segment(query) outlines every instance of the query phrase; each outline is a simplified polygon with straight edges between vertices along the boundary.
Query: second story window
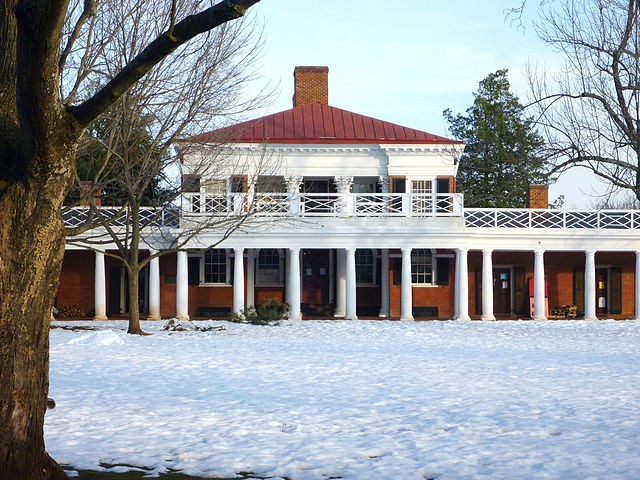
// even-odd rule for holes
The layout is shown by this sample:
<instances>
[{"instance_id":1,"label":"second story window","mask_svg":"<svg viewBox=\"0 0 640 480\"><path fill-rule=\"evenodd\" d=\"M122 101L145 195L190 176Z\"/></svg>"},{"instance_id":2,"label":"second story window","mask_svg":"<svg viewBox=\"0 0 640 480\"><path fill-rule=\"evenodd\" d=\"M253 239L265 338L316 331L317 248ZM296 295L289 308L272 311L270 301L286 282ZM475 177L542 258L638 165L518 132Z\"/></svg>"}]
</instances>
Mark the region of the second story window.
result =
<instances>
[{"instance_id":1,"label":"second story window","mask_svg":"<svg viewBox=\"0 0 640 480\"><path fill-rule=\"evenodd\" d=\"M412 180L411 185L412 193L419 194L432 194L433 190L432 180Z\"/></svg>"}]
</instances>

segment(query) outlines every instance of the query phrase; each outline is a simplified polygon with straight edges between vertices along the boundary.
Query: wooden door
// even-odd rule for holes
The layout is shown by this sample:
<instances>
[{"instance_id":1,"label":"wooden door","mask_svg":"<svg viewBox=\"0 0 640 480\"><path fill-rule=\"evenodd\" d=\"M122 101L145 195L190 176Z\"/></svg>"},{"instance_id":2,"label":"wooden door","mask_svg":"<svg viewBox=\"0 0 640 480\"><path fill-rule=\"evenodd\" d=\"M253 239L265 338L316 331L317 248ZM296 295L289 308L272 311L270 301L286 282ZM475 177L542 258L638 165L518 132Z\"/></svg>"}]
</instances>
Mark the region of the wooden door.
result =
<instances>
[{"instance_id":1,"label":"wooden door","mask_svg":"<svg viewBox=\"0 0 640 480\"><path fill-rule=\"evenodd\" d=\"M303 304L314 304L316 305L329 303L329 250L303 250L302 253L302 301Z\"/></svg>"},{"instance_id":2,"label":"wooden door","mask_svg":"<svg viewBox=\"0 0 640 480\"><path fill-rule=\"evenodd\" d=\"M494 313L499 314L511 314L511 273L510 269L493 269L493 289Z\"/></svg>"}]
</instances>

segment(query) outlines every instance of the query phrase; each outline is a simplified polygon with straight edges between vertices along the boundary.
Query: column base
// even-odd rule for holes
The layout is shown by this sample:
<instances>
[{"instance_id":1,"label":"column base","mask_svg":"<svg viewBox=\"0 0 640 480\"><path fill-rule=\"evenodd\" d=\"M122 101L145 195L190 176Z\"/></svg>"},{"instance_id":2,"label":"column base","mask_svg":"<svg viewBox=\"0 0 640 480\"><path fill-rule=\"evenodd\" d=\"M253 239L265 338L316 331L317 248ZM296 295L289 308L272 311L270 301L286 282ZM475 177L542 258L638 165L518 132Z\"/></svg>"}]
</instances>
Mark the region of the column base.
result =
<instances>
[{"instance_id":1,"label":"column base","mask_svg":"<svg viewBox=\"0 0 640 480\"><path fill-rule=\"evenodd\" d=\"M105 315L97 315L93 317L94 322L95 321L104 321L108 320L108 317Z\"/></svg>"},{"instance_id":2,"label":"column base","mask_svg":"<svg viewBox=\"0 0 640 480\"><path fill-rule=\"evenodd\" d=\"M582 319L585 320L599 320L597 316L586 316Z\"/></svg>"},{"instance_id":3,"label":"column base","mask_svg":"<svg viewBox=\"0 0 640 480\"><path fill-rule=\"evenodd\" d=\"M358 320L358 319L357 315L352 315L354 316L345 316L344 320Z\"/></svg>"},{"instance_id":4,"label":"column base","mask_svg":"<svg viewBox=\"0 0 640 480\"><path fill-rule=\"evenodd\" d=\"M335 311L333 315L333 317L341 318L345 317L346 313L347 312L343 312Z\"/></svg>"},{"instance_id":5,"label":"column base","mask_svg":"<svg viewBox=\"0 0 640 480\"><path fill-rule=\"evenodd\" d=\"M289 315L288 320L299 321L303 319L301 314L298 314L294 315Z\"/></svg>"},{"instance_id":6,"label":"column base","mask_svg":"<svg viewBox=\"0 0 640 480\"><path fill-rule=\"evenodd\" d=\"M147 316L146 320L153 321L163 320L162 319L162 317L158 315L151 315Z\"/></svg>"},{"instance_id":7,"label":"column base","mask_svg":"<svg viewBox=\"0 0 640 480\"><path fill-rule=\"evenodd\" d=\"M406 321L408 322L413 321L415 320L413 316L411 315L409 316L402 316L400 317L400 321Z\"/></svg>"},{"instance_id":8,"label":"column base","mask_svg":"<svg viewBox=\"0 0 640 480\"><path fill-rule=\"evenodd\" d=\"M471 319L469 315L458 315L455 319L455 320L466 321L470 321Z\"/></svg>"},{"instance_id":9,"label":"column base","mask_svg":"<svg viewBox=\"0 0 640 480\"><path fill-rule=\"evenodd\" d=\"M177 314L175 318L178 320L190 320L190 319L189 315L183 315Z\"/></svg>"},{"instance_id":10,"label":"column base","mask_svg":"<svg viewBox=\"0 0 640 480\"><path fill-rule=\"evenodd\" d=\"M532 319L532 320L537 321L547 321L548 319L547 317L543 315L544 316L536 317L534 316Z\"/></svg>"},{"instance_id":11,"label":"column base","mask_svg":"<svg viewBox=\"0 0 640 480\"><path fill-rule=\"evenodd\" d=\"M495 321L496 319L496 317L492 315L490 316L481 316L481 320L486 321Z\"/></svg>"},{"instance_id":12,"label":"column base","mask_svg":"<svg viewBox=\"0 0 640 480\"><path fill-rule=\"evenodd\" d=\"M379 318L388 318L389 316L389 314L388 313L380 312L378 315Z\"/></svg>"}]
</instances>

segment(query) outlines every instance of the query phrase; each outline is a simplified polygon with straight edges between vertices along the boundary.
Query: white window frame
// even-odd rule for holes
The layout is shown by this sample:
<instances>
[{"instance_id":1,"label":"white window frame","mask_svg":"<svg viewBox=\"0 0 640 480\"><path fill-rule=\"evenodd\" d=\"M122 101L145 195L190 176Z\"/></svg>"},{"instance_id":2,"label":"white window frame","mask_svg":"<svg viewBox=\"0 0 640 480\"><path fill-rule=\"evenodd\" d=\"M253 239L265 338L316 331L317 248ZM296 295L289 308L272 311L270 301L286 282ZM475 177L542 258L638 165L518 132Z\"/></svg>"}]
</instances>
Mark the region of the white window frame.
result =
<instances>
[{"instance_id":1,"label":"white window frame","mask_svg":"<svg viewBox=\"0 0 640 480\"><path fill-rule=\"evenodd\" d=\"M437 262L435 253L432 249L422 248L412 249L411 256L411 273L412 285L421 286L435 286L435 280L437 277L436 266ZM429 272L414 272L414 258L420 251L428 252L431 260L430 268ZM426 278L426 277L430 273L430 282L420 282L414 281L415 275L421 275ZM419 276L416 280L420 280Z\"/></svg>"},{"instance_id":2,"label":"white window frame","mask_svg":"<svg viewBox=\"0 0 640 480\"><path fill-rule=\"evenodd\" d=\"M227 249L218 249L212 248L207 251L216 250L220 250L224 251L225 259L224 265L225 265L225 282L205 282L205 262L206 252L203 252L200 256L200 286L227 286L231 284L231 257Z\"/></svg>"},{"instance_id":3,"label":"white window frame","mask_svg":"<svg viewBox=\"0 0 640 480\"><path fill-rule=\"evenodd\" d=\"M377 285L377 255L375 249L357 249L355 253L356 259L355 257L356 263L356 286L373 286ZM371 256L372 262L371 266L372 282L358 282L358 252L368 251L367 250L371 252Z\"/></svg>"},{"instance_id":4,"label":"white window frame","mask_svg":"<svg viewBox=\"0 0 640 480\"><path fill-rule=\"evenodd\" d=\"M433 188L434 188L434 179L411 179L410 182L411 193L420 194L433 194L434 192Z\"/></svg>"}]
</instances>

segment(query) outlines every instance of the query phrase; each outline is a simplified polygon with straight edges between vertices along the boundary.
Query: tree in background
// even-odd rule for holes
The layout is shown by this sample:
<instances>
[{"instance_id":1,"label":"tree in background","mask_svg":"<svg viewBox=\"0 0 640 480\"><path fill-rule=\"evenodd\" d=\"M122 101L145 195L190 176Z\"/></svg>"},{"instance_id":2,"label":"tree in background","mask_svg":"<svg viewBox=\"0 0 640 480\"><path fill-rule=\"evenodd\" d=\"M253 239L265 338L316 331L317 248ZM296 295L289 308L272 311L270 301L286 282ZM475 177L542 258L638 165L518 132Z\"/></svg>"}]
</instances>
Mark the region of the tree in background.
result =
<instances>
[{"instance_id":1,"label":"tree in background","mask_svg":"<svg viewBox=\"0 0 640 480\"><path fill-rule=\"evenodd\" d=\"M139 304L139 280L142 270L151 259L176 251L198 232L206 228L219 231L219 242L248 220L254 210L248 208L239 215L218 214L200 217L187 228L164 227L173 231L169 236L161 227L164 218L177 216L177 205L180 193L180 159L174 144L182 136L190 137L224 124L264 103L265 91L247 99L239 94L255 77L253 67L260 52L261 40L253 22L243 20L222 27L205 38L190 43L159 64L91 124L78 151L78 177L74 196L90 207L90 214L83 225L67 229L67 243L99 250L120 261L126 271L129 324L128 333L141 334ZM104 83L158 34L155 14L140 0L103 0L106 13L95 27L103 36L110 34L125 40L91 54L93 62L76 71L76 76L84 76L92 84ZM229 166L225 158L211 148L198 174L220 171ZM162 239L163 248L146 254L153 239ZM82 55L93 46L82 36L77 42L83 45ZM192 145L182 142L180 150L183 156ZM97 208L98 204L119 207L110 209ZM229 139L219 138L220 148ZM80 56L76 54L77 64L82 64ZM71 87L68 94L73 95L75 90Z\"/></svg>"},{"instance_id":2,"label":"tree in background","mask_svg":"<svg viewBox=\"0 0 640 480\"><path fill-rule=\"evenodd\" d=\"M103 18L102 4L91 0L3 0L0 4L0 184L0 372L0 480L28 479L33 480L67 478L62 469L45 451L43 428L48 386L48 366L50 315L58 285L65 245L61 208L75 177L75 162L77 146L84 129L156 65L194 38L241 16L260 0L224 0L211 6L210 2L172 0L148 0L144 5L154 17L159 33L135 56L128 58L106 83L91 86L94 93L82 94L89 91L84 77L77 76L72 88L77 95L62 95L67 76L79 67L68 61L75 48L83 48L75 42L88 28L92 32L84 37L95 47L78 57L80 62L90 61L93 53L127 39L108 32L100 36L94 23Z\"/></svg>"},{"instance_id":3,"label":"tree in background","mask_svg":"<svg viewBox=\"0 0 640 480\"><path fill-rule=\"evenodd\" d=\"M563 55L565 67L552 75L530 69L529 75L535 107L539 117L538 123L546 141L546 153L553 163L553 171L558 172L577 167L586 168L609 184L612 192L623 190L630 191L640 200L640 3L636 0L596 0L584 1L564 0L543 5L544 9L537 30L541 39Z\"/></svg>"},{"instance_id":4,"label":"tree in background","mask_svg":"<svg viewBox=\"0 0 640 480\"><path fill-rule=\"evenodd\" d=\"M517 97L511 93L506 70L498 70L481 81L472 106L466 111L466 115L459 114L454 116L449 109L444 111L444 117L449 123L449 129L454 138L464 141L466 145L460 161L457 177L457 189L464 194L465 205L469 207L488 207L495 208L504 207L521 208L525 206L528 185L546 181L545 161L538 155L543 142L533 126L533 120L524 116L524 109Z\"/></svg>"}]
</instances>

